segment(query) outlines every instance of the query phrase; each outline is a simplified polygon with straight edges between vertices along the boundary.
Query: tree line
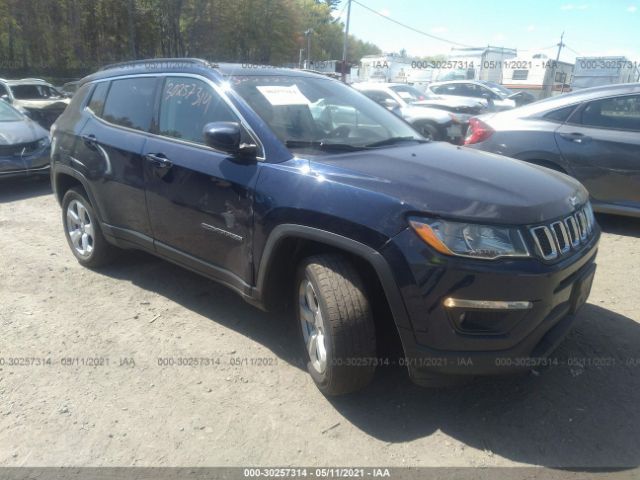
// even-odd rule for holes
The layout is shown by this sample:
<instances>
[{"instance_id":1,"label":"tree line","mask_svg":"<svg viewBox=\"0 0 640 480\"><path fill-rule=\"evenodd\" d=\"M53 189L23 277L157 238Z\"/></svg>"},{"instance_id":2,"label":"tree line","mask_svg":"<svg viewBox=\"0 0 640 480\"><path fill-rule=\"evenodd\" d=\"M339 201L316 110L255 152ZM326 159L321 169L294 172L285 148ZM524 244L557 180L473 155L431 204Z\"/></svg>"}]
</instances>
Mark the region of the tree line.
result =
<instances>
[{"instance_id":1,"label":"tree line","mask_svg":"<svg viewBox=\"0 0 640 480\"><path fill-rule=\"evenodd\" d=\"M344 25L333 17L340 0L0 0L0 76L36 75L63 78L79 77L110 63L134 59L161 57L197 57L215 61L279 65L296 64L308 45L305 33L311 30L311 60L342 59ZM381 53L377 46L349 36L349 60L356 61L366 54ZM305 50L301 58L308 57Z\"/></svg>"}]
</instances>

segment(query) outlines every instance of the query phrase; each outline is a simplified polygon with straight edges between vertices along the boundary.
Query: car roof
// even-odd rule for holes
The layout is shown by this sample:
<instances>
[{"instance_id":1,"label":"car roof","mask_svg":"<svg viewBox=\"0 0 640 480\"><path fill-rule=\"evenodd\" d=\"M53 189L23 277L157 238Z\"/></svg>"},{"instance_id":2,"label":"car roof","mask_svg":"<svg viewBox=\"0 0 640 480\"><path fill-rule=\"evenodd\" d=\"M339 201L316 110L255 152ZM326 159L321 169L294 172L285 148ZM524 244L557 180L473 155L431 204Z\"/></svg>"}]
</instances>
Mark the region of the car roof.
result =
<instances>
[{"instance_id":1,"label":"car roof","mask_svg":"<svg viewBox=\"0 0 640 480\"><path fill-rule=\"evenodd\" d=\"M4 80L5 83L10 86L16 85L31 84L45 85L49 86L50 84L44 80L43 79L31 78L26 78L22 79Z\"/></svg>"},{"instance_id":2,"label":"car roof","mask_svg":"<svg viewBox=\"0 0 640 480\"><path fill-rule=\"evenodd\" d=\"M131 75L161 73L212 73L218 77L233 76L284 76L318 78L332 80L327 76L307 71L263 65L234 63L218 63L196 58L154 58L156 59L139 60L119 63L108 65L79 81L79 87L88 82L122 76Z\"/></svg>"}]
</instances>

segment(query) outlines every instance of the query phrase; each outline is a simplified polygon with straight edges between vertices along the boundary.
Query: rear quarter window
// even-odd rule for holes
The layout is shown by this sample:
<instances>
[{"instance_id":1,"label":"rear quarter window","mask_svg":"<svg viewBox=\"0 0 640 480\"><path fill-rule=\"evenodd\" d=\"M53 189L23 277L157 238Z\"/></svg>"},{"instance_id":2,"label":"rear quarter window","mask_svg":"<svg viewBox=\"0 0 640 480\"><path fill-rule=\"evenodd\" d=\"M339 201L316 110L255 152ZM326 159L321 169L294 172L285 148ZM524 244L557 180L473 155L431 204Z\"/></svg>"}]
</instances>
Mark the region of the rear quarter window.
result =
<instances>
[{"instance_id":1,"label":"rear quarter window","mask_svg":"<svg viewBox=\"0 0 640 480\"><path fill-rule=\"evenodd\" d=\"M150 131L154 107L154 98L156 82L156 77L143 77L118 80L113 81L109 90L105 103L101 117L108 122L118 125L142 131Z\"/></svg>"},{"instance_id":2,"label":"rear quarter window","mask_svg":"<svg viewBox=\"0 0 640 480\"><path fill-rule=\"evenodd\" d=\"M89 102L88 107L95 115L100 116L102 115L105 101L109 86L110 82L101 82L96 85L94 89Z\"/></svg>"},{"instance_id":3,"label":"rear quarter window","mask_svg":"<svg viewBox=\"0 0 640 480\"><path fill-rule=\"evenodd\" d=\"M543 118L553 121L563 123L567 121L573 112L576 108L576 104L571 106L565 107L558 109L552 111L544 115Z\"/></svg>"}]
</instances>

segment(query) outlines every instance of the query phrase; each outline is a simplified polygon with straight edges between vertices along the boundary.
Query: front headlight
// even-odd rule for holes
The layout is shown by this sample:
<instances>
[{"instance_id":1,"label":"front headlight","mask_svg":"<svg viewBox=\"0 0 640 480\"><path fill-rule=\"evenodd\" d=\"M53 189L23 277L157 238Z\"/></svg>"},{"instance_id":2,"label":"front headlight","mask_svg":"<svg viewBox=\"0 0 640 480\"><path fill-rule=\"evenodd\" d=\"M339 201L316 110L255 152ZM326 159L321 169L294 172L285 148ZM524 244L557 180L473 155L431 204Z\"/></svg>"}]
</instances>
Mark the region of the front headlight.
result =
<instances>
[{"instance_id":1,"label":"front headlight","mask_svg":"<svg viewBox=\"0 0 640 480\"><path fill-rule=\"evenodd\" d=\"M409 223L416 233L428 244L441 254L491 260L501 257L529 257L530 254L519 229L506 227L482 225L433 219L412 218Z\"/></svg>"},{"instance_id":2,"label":"front headlight","mask_svg":"<svg viewBox=\"0 0 640 480\"><path fill-rule=\"evenodd\" d=\"M38 139L37 148L40 149L44 148L50 145L50 141L48 137L44 137L39 140Z\"/></svg>"}]
</instances>

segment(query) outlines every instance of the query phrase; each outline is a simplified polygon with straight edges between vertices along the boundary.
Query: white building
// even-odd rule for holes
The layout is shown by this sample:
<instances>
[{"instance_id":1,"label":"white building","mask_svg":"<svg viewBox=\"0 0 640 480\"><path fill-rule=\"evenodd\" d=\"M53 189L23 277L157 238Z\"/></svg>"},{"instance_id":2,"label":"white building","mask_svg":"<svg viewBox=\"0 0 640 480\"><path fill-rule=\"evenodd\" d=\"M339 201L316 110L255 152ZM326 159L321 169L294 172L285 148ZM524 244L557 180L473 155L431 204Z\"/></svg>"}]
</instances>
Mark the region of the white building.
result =
<instances>
[{"instance_id":1,"label":"white building","mask_svg":"<svg viewBox=\"0 0 640 480\"><path fill-rule=\"evenodd\" d=\"M437 72L433 79L438 81L453 80L477 80L490 81L498 83L502 83L503 71L503 66L504 62L517 56L517 50L509 48L488 46L479 48L453 48L445 61L436 63Z\"/></svg>"},{"instance_id":2,"label":"white building","mask_svg":"<svg viewBox=\"0 0 640 480\"><path fill-rule=\"evenodd\" d=\"M543 54L534 54L536 55L516 57L503 63L503 79L501 83L507 88L516 91L525 91L532 94L537 98L545 98L550 91L553 96L570 90L570 86L574 65L566 62L557 62L555 72L553 66L556 61Z\"/></svg>"},{"instance_id":3,"label":"white building","mask_svg":"<svg viewBox=\"0 0 640 480\"><path fill-rule=\"evenodd\" d=\"M633 62L622 56L607 56L603 57L577 57L571 88L576 89L605 85L624 83L631 83L640 81L640 71L637 62Z\"/></svg>"},{"instance_id":4,"label":"white building","mask_svg":"<svg viewBox=\"0 0 640 480\"><path fill-rule=\"evenodd\" d=\"M372 55L366 56L361 59L358 78L359 82L382 82L409 83L431 81L432 67L419 59L414 57L402 56L395 54L384 54L380 55Z\"/></svg>"}]
</instances>

